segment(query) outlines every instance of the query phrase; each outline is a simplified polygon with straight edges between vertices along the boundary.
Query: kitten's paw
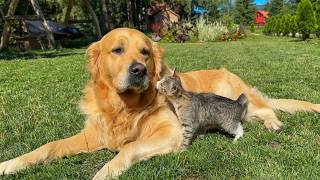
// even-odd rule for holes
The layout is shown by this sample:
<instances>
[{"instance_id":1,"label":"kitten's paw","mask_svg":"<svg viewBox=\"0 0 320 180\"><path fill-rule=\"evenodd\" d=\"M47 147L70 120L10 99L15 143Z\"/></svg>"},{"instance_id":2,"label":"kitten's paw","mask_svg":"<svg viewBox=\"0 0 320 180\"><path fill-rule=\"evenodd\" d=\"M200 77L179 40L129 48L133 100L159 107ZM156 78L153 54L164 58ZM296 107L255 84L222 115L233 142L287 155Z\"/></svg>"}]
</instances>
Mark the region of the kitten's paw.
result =
<instances>
[{"instance_id":1,"label":"kitten's paw","mask_svg":"<svg viewBox=\"0 0 320 180\"><path fill-rule=\"evenodd\" d=\"M232 142L234 144L238 141L239 137L235 137Z\"/></svg>"},{"instance_id":2,"label":"kitten's paw","mask_svg":"<svg viewBox=\"0 0 320 180\"><path fill-rule=\"evenodd\" d=\"M243 136L243 134L239 134L237 135L236 135L233 141L233 145L234 144L237 142L239 138Z\"/></svg>"}]
</instances>

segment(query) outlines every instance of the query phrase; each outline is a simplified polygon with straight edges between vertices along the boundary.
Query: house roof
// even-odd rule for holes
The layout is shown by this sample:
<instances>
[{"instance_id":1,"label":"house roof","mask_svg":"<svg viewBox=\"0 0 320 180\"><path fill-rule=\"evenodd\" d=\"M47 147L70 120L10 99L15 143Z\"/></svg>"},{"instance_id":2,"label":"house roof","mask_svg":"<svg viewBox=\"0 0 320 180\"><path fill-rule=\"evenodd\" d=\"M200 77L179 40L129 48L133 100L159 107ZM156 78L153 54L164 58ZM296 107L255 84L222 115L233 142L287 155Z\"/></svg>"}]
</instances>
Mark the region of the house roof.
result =
<instances>
[{"instance_id":1,"label":"house roof","mask_svg":"<svg viewBox=\"0 0 320 180\"><path fill-rule=\"evenodd\" d=\"M268 16L269 12L267 11L261 10L257 10L256 13L259 13L265 17L268 18Z\"/></svg>"},{"instance_id":2,"label":"house roof","mask_svg":"<svg viewBox=\"0 0 320 180\"><path fill-rule=\"evenodd\" d=\"M171 9L167 9L164 11L167 11L171 13L179 18L180 17L179 14L178 14L174 11Z\"/></svg>"},{"instance_id":3,"label":"house roof","mask_svg":"<svg viewBox=\"0 0 320 180\"><path fill-rule=\"evenodd\" d=\"M167 9L163 9L161 10L155 11L151 14L152 13L148 14L152 16L157 14L159 13L162 12L170 13L178 17L179 18L180 17L179 14L176 13L176 12L169 8L165 8Z\"/></svg>"}]
</instances>

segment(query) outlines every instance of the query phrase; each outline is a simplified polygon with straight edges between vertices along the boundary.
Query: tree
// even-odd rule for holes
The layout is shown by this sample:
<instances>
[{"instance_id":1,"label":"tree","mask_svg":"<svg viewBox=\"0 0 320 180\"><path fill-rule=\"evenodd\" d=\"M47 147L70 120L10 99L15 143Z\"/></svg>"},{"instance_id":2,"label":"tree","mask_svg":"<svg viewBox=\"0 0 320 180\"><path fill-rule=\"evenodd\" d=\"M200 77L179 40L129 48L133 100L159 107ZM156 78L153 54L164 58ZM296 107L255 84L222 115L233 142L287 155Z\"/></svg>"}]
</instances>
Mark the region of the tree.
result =
<instances>
[{"instance_id":1,"label":"tree","mask_svg":"<svg viewBox=\"0 0 320 180\"><path fill-rule=\"evenodd\" d=\"M320 37L320 0L318 0L314 3L314 7L316 19L317 22L316 23L317 25L316 30L315 32L318 38Z\"/></svg>"},{"instance_id":2,"label":"tree","mask_svg":"<svg viewBox=\"0 0 320 180\"><path fill-rule=\"evenodd\" d=\"M291 21L289 20L291 20L291 16L287 14L285 16L284 14L281 18L281 26L282 26L281 30L283 34L283 36L287 36L290 32L290 25Z\"/></svg>"},{"instance_id":3,"label":"tree","mask_svg":"<svg viewBox=\"0 0 320 180\"><path fill-rule=\"evenodd\" d=\"M281 10L282 10L284 5L283 0L271 0L270 7L271 8L267 10L269 10L271 16L275 16L280 14Z\"/></svg>"},{"instance_id":4,"label":"tree","mask_svg":"<svg viewBox=\"0 0 320 180\"><path fill-rule=\"evenodd\" d=\"M302 39L305 40L310 37L311 32L315 29L316 25L316 21L315 14L313 10L312 4L311 4L310 0L302 0L299 4L297 10L297 22L299 30L302 35Z\"/></svg>"},{"instance_id":5,"label":"tree","mask_svg":"<svg viewBox=\"0 0 320 180\"><path fill-rule=\"evenodd\" d=\"M296 19L296 16L292 15L290 17L290 22L289 27L291 34L292 32L292 37L296 37L295 36L298 31L298 27Z\"/></svg>"},{"instance_id":6,"label":"tree","mask_svg":"<svg viewBox=\"0 0 320 180\"><path fill-rule=\"evenodd\" d=\"M235 19L236 23L243 25L247 25L246 26L251 24L254 18L255 12L255 7L252 1L250 0L236 0L235 11Z\"/></svg>"},{"instance_id":7,"label":"tree","mask_svg":"<svg viewBox=\"0 0 320 180\"><path fill-rule=\"evenodd\" d=\"M266 35L272 35L273 31L272 33L272 29L274 18L273 17L269 17L267 20L267 21L263 29L263 33Z\"/></svg>"},{"instance_id":8,"label":"tree","mask_svg":"<svg viewBox=\"0 0 320 180\"><path fill-rule=\"evenodd\" d=\"M290 14L294 14L296 12L298 3L301 1L299 0L286 0L284 6L285 6L290 10Z\"/></svg>"},{"instance_id":9,"label":"tree","mask_svg":"<svg viewBox=\"0 0 320 180\"><path fill-rule=\"evenodd\" d=\"M210 19L217 20L219 18L218 5L218 1L216 0L198 0L197 3L198 5L203 7L209 11L209 13L208 14Z\"/></svg>"},{"instance_id":10,"label":"tree","mask_svg":"<svg viewBox=\"0 0 320 180\"><path fill-rule=\"evenodd\" d=\"M267 1L264 7L264 10L270 11L271 5L270 1Z\"/></svg>"},{"instance_id":11,"label":"tree","mask_svg":"<svg viewBox=\"0 0 320 180\"><path fill-rule=\"evenodd\" d=\"M106 4L110 2L106 0L100 0L101 7L100 24L102 34L106 34L110 29L109 20L108 10L107 7L109 6Z\"/></svg>"},{"instance_id":12,"label":"tree","mask_svg":"<svg viewBox=\"0 0 320 180\"><path fill-rule=\"evenodd\" d=\"M276 35L279 36L280 36L281 32L281 19L279 17L275 17L273 30Z\"/></svg>"},{"instance_id":13,"label":"tree","mask_svg":"<svg viewBox=\"0 0 320 180\"><path fill-rule=\"evenodd\" d=\"M179 10L182 12L178 13L183 17L181 18L185 17L188 18L189 21L191 19L192 9L192 1L190 0L164 0L165 2L173 4L173 9L177 12Z\"/></svg>"}]
</instances>

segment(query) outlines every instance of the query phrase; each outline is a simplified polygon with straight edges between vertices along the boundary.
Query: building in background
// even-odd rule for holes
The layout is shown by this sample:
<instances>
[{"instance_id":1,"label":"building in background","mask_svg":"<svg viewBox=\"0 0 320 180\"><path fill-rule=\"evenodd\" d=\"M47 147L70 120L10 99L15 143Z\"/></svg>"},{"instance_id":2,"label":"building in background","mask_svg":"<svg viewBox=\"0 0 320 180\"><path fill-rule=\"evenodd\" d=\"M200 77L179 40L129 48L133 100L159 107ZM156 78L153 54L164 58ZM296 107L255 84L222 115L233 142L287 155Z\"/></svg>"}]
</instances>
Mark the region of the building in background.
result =
<instances>
[{"instance_id":1,"label":"building in background","mask_svg":"<svg viewBox=\"0 0 320 180\"><path fill-rule=\"evenodd\" d=\"M267 11L262 10L258 10L256 11L255 20L255 24L261 26L265 25L266 22L268 17L269 12Z\"/></svg>"}]
</instances>

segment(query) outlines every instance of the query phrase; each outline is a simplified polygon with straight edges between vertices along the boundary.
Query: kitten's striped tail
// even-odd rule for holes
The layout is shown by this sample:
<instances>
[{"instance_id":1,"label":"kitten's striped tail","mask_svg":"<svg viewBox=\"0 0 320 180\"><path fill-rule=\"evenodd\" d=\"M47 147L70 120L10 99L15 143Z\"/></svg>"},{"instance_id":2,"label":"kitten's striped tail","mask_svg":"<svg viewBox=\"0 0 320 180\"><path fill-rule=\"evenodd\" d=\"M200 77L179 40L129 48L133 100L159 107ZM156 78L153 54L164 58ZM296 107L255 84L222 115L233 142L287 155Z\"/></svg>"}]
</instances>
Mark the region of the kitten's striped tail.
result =
<instances>
[{"instance_id":1,"label":"kitten's striped tail","mask_svg":"<svg viewBox=\"0 0 320 180\"><path fill-rule=\"evenodd\" d=\"M243 112L241 116L241 121L243 121L245 116L246 116L248 107L248 102L249 102L247 97L243 92L238 98L236 101L242 106L243 110Z\"/></svg>"}]
</instances>

